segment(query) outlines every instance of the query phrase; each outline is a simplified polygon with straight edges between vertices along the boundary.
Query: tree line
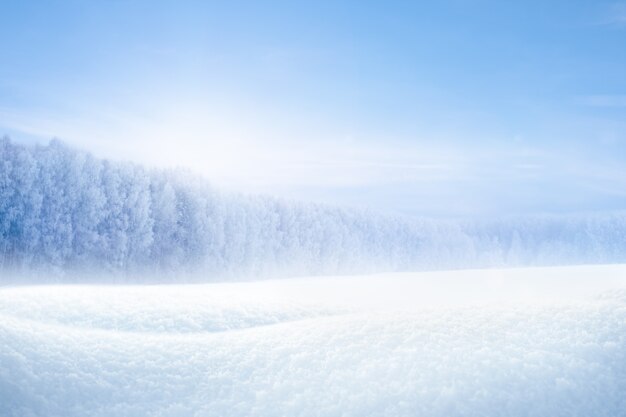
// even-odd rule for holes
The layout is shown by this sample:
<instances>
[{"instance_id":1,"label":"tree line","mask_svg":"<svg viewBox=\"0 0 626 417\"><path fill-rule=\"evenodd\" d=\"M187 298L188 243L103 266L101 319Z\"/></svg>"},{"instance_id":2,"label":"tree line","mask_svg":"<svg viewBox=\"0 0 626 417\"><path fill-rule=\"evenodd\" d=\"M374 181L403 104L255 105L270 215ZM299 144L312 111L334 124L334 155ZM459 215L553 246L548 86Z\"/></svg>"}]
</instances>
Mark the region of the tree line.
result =
<instances>
[{"instance_id":1,"label":"tree line","mask_svg":"<svg viewBox=\"0 0 626 417\"><path fill-rule=\"evenodd\" d=\"M241 195L216 189L201 178L185 171L148 169L136 164L99 159L54 140L45 146L28 146L12 143L7 137L0 139L0 270L30 272L57 277L73 272L119 276L162 276L169 280L186 279L191 274L204 280L252 277L491 266L591 262L616 262L626 260L626 217L623 213L579 216L541 216L485 221L440 221L387 216L360 210L344 209L318 204L287 201L267 196Z\"/></svg>"}]
</instances>

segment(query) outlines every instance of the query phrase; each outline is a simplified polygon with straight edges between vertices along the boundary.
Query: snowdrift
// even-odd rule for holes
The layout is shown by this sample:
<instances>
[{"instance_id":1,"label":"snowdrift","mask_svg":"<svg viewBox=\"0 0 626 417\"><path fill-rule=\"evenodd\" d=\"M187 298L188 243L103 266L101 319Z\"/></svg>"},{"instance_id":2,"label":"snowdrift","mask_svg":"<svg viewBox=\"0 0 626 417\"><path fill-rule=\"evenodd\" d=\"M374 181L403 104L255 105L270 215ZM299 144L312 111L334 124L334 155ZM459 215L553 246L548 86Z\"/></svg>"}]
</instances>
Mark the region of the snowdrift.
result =
<instances>
[{"instance_id":1,"label":"snowdrift","mask_svg":"<svg viewBox=\"0 0 626 417\"><path fill-rule=\"evenodd\" d=\"M626 416L626 266L583 267L417 273L176 286L45 286L0 288L0 415L8 417L273 416L574 416Z\"/></svg>"},{"instance_id":2,"label":"snowdrift","mask_svg":"<svg viewBox=\"0 0 626 417\"><path fill-rule=\"evenodd\" d=\"M626 213L581 216L533 217L475 222L419 220L393 217L314 204L291 202L263 196L245 196L219 191L200 179L184 172L147 169L137 165L98 159L53 140L48 146L27 147L11 143L7 138L0 140L0 268L3 281L29 274L52 281L74 277L79 280L126 280L142 276L170 281L194 279L206 280L266 276L283 276L497 266L625 262L626 258Z\"/></svg>"}]
</instances>

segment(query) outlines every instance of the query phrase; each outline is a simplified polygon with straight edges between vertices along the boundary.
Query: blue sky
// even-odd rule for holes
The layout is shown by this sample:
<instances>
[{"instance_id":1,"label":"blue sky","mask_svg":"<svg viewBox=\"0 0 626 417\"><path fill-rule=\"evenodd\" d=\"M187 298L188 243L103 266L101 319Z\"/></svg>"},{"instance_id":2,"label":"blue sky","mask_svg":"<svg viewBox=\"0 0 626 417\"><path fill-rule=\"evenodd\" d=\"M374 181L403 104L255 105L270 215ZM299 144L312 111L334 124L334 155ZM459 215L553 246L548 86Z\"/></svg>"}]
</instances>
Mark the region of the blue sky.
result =
<instances>
[{"instance_id":1,"label":"blue sky","mask_svg":"<svg viewBox=\"0 0 626 417\"><path fill-rule=\"evenodd\" d=\"M0 52L0 130L17 142L45 142L54 136L100 156L135 160L155 166L186 165L223 187L406 213L448 216L620 209L626 201L626 3L593 1L514 2L460 1L438 2L284 2L26 1L0 3Z\"/></svg>"}]
</instances>

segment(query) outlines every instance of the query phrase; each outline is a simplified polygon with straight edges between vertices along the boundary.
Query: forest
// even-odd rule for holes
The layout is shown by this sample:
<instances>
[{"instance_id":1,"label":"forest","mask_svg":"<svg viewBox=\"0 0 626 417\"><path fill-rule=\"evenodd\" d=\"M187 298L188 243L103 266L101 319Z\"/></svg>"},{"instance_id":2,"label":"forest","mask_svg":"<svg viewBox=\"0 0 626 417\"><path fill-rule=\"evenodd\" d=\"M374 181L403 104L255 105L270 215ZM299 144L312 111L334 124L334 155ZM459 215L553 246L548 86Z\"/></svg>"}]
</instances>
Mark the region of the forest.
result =
<instances>
[{"instance_id":1,"label":"forest","mask_svg":"<svg viewBox=\"0 0 626 417\"><path fill-rule=\"evenodd\" d=\"M0 267L5 278L47 272L42 280L57 280L77 274L83 281L99 275L115 276L119 279L202 280L240 279L321 274L341 274L388 271L447 269L477 267L621 262L626 261L626 212L615 212L600 214L542 215L484 220L440 220L394 216L362 210L291 201L260 195L244 195L219 189L193 173L181 170L148 169L137 164L100 159L55 140L44 146L14 144L6 137L0 140Z\"/></svg>"}]
</instances>

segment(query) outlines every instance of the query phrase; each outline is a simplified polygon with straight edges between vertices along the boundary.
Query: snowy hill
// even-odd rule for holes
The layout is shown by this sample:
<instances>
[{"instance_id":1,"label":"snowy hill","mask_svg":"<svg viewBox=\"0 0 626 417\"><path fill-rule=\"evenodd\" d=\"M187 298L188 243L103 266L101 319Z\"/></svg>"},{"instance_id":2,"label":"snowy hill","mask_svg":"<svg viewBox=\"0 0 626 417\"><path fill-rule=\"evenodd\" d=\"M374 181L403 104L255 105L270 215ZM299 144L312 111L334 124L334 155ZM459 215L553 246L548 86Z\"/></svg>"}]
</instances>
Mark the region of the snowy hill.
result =
<instances>
[{"instance_id":1,"label":"snowy hill","mask_svg":"<svg viewBox=\"0 0 626 417\"><path fill-rule=\"evenodd\" d=\"M47 286L0 288L0 415L9 417L271 416L553 416L626 416L626 266L602 266L417 273L177 286Z\"/></svg>"}]
</instances>

